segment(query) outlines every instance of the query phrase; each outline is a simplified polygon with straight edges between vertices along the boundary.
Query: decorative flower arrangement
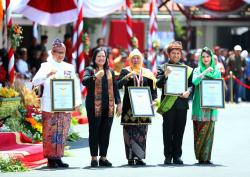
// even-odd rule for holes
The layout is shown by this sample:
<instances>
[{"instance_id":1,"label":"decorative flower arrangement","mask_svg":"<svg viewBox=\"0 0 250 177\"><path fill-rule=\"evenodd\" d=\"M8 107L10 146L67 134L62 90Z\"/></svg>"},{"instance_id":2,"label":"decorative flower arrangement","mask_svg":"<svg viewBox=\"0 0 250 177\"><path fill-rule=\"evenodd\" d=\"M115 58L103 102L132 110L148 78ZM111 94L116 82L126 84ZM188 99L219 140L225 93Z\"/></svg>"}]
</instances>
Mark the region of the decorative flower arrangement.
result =
<instances>
[{"instance_id":1,"label":"decorative flower arrangement","mask_svg":"<svg viewBox=\"0 0 250 177\"><path fill-rule=\"evenodd\" d=\"M7 98L11 98L19 96L19 93L17 92L12 88L3 87L1 88L0 89L0 97Z\"/></svg>"},{"instance_id":2,"label":"decorative flower arrangement","mask_svg":"<svg viewBox=\"0 0 250 177\"><path fill-rule=\"evenodd\" d=\"M8 37L9 37L12 47L14 50L18 47L19 47L21 42L23 38L22 33L23 29L22 31L22 27L21 27L16 24L12 26L9 29Z\"/></svg>"},{"instance_id":3,"label":"decorative flower arrangement","mask_svg":"<svg viewBox=\"0 0 250 177\"><path fill-rule=\"evenodd\" d=\"M42 114L40 110L39 111L40 105L40 100L38 96L36 95L35 90L30 90L26 87L24 86L20 88L20 90L23 102L23 108L24 110L19 111L23 116L23 123L27 126L25 126L31 134L31 137L33 141L37 142L37 141L41 142L42 140L42 127L41 120Z\"/></svg>"},{"instance_id":4,"label":"decorative flower arrangement","mask_svg":"<svg viewBox=\"0 0 250 177\"><path fill-rule=\"evenodd\" d=\"M9 116L7 120L2 122L3 126L0 131L11 132L21 132L23 133L34 142L36 143L38 142L42 142L42 113L40 109L40 100L38 96L36 94L35 90L29 90L23 83L16 80L14 84L15 88L15 89L0 88L0 97L13 97L16 95L20 95L19 100L19 104L20 102L20 96L21 98L21 104L18 105L15 109L13 116ZM78 121L74 118L72 116L71 122L71 126L70 131L68 137L68 141L77 141L80 137L78 133L73 130L73 126L78 124ZM1 104L0 107L1 109ZM0 123L1 125L1 120Z\"/></svg>"},{"instance_id":5,"label":"decorative flower arrangement","mask_svg":"<svg viewBox=\"0 0 250 177\"><path fill-rule=\"evenodd\" d=\"M85 53L88 54L90 46L90 42L88 33L84 33L82 37L82 39L84 50Z\"/></svg>"},{"instance_id":6,"label":"decorative flower arrangement","mask_svg":"<svg viewBox=\"0 0 250 177\"><path fill-rule=\"evenodd\" d=\"M31 133L31 138L33 142L41 142L42 140L42 128L41 119L42 115L41 111L37 108L33 106L26 106L25 109L25 115L23 121L27 130Z\"/></svg>"}]
</instances>

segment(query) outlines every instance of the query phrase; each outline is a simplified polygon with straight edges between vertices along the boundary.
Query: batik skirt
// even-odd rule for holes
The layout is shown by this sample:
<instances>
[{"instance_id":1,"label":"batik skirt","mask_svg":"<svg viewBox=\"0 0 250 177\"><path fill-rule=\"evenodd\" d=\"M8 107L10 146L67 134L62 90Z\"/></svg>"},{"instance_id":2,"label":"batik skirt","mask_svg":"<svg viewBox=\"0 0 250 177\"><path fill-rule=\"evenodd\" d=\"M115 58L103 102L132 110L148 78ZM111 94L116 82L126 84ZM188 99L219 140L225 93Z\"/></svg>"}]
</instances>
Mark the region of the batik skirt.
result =
<instances>
[{"instance_id":1,"label":"batik skirt","mask_svg":"<svg viewBox=\"0 0 250 177\"><path fill-rule=\"evenodd\" d=\"M196 159L200 161L206 161L211 160L212 144L213 146L214 133L215 121L193 121L194 133L194 147L195 151Z\"/></svg>"},{"instance_id":2,"label":"batik skirt","mask_svg":"<svg viewBox=\"0 0 250 177\"><path fill-rule=\"evenodd\" d=\"M70 113L66 113L60 112L54 113L46 112L42 112L42 116L43 134L43 147L44 157L49 158L61 158L64 154L64 147L66 143L66 139L69 131L70 121L71 115Z\"/></svg>"},{"instance_id":3,"label":"batik skirt","mask_svg":"<svg viewBox=\"0 0 250 177\"><path fill-rule=\"evenodd\" d=\"M146 147L146 140L148 128L148 125L123 125L123 131L125 147L126 155L127 159L145 159Z\"/></svg>"}]
</instances>

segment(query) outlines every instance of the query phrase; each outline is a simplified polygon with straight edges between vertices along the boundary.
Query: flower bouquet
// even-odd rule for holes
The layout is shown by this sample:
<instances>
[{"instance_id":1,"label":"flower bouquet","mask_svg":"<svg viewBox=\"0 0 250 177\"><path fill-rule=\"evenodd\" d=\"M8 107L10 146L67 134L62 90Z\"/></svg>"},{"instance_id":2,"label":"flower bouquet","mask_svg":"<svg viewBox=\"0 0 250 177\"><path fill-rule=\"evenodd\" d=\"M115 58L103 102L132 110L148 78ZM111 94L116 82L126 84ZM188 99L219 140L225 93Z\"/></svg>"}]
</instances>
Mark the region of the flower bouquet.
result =
<instances>
[{"instance_id":1,"label":"flower bouquet","mask_svg":"<svg viewBox=\"0 0 250 177\"><path fill-rule=\"evenodd\" d=\"M23 38L22 33L22 27L19 26L15 24L16 25L11 26L8 30L8 37L11 43L11 45L14 50L18 47L19 47L21 42Z\"/></svg>"}]
</instances>

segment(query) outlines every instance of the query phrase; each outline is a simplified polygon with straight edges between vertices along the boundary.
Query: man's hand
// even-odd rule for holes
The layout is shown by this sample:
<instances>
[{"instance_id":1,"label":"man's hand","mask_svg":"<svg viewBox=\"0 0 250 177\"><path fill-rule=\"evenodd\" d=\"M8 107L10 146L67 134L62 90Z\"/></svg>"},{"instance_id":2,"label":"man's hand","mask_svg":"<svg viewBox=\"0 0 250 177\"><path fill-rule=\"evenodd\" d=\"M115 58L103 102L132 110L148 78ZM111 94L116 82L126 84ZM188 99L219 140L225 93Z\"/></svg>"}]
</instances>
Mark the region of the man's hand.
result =
<instances>
[{"instance_id":1,"label":"man's hand","mask_svg":"<svg viewBox=\"0 0 250 177\"><path fill-rule=\"evenodd\" d=\"M172 67L171 66L167 66L165 72L164 73L165 77L169 77L168 76L172 71Z\"/></svg>"},{"instance_id":2,"label":"man's hand","mask_svg":"<svg viewBox=\"0 0 250 177\"><path fill-rule=\"evenodd\" d=\"M48 78L53 75L55 75L57 71L52 69L47 75L47 79Z\"/></svg>"},{"instance_id":3,"label":"man's hand","mask_svg":"<svg viewBox=\"0 0 250 177\"><path fill-rule=\"evenodd\" d=\"M190 92L189 91L185 91L185 93L184 91L180 97L183 98L188 98L190 94Z\"/></svg>"}]
</instances>

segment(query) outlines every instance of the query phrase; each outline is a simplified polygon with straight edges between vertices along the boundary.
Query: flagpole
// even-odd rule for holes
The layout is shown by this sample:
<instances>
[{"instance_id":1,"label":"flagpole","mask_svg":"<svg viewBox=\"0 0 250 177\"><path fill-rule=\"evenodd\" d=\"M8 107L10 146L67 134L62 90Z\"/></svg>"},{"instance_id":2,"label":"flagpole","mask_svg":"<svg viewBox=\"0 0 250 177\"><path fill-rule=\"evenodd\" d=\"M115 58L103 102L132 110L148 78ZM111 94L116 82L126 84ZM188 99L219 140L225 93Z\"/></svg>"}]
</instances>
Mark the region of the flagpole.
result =
<instances>
[{"instance_id":1,"label":"flagpole","mask_svg":"<svg viewBox=\"0 0 250 177\"><path fill-rule=\"evenodd\" d=\"M11 41L7 42L8 54L8 68L9 84L12 85L13 85L14 81L14 77L15 73L14 68L14 60L15 62L14 55L14 50L11 45ZM6 17L7 21L6 19L7 25L7 36L8 34L8 29L12 27L12 23L11 10L11 0L6 0Z\"/></svg>"},{"instance_id":2,"label":"flagpole","mask_svg":"<svg viewBox=\"0 0 250 177\"><path fill-rule=\"evenodd\" d=\"M86 94L86 87L83 86L81 82L83 78L85 65L85 61L84 57L83 46L82 38L83 34L83 0L78 0L77 3L78 11L78 15L77 20L74 24L73 30L74 30L73 40L73 44L74 50L76 71L78 71L79 75L81 90L82 95L85 96Z\"/></svg>"}]
</instances>

